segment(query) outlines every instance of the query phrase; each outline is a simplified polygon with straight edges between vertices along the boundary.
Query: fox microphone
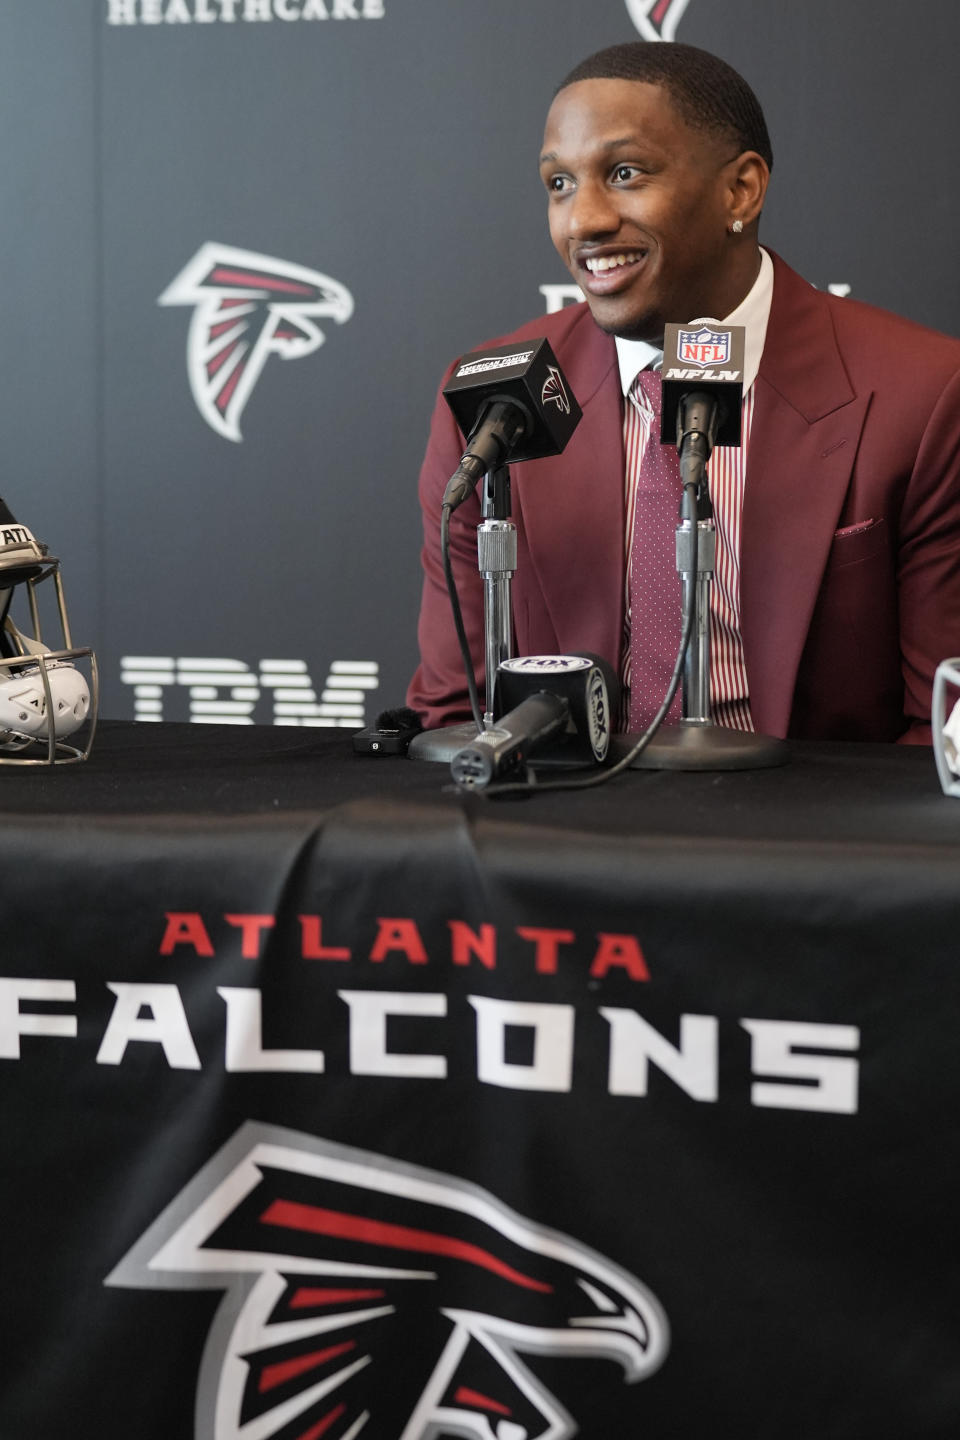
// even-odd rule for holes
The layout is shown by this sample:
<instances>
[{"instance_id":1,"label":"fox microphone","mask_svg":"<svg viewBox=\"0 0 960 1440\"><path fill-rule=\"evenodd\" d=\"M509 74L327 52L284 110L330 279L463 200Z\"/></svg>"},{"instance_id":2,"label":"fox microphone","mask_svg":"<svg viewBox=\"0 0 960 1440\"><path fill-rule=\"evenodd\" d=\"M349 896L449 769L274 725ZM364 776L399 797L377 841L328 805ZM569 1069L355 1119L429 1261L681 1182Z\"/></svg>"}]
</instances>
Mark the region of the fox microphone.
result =
<instances>
[{"instance_id":1,"label":"fox microphone","mask_svg":"<svg viewBox=\"0 0 960 1440\"><path fill-rule=\"evenodd\" d=\"M512 772L524 772L528 758L534 756L546 764L574 768L603 763L607 756L611 730L611 693L616 683L609 665L595 656L584 654L531 656L505 660L499 665L496 676L494 723L454 756L450 766L454 780L463 787L482 788Z\"/></svg>"},{"instance_id":2,"label":"fox microphone","mask_svg":"<svg viewBox=\"0 0 960 1440\"><path fill-rule=\"evenodd\" d=\"M712 320L696 320L687 325L665 325L662 371L661 442L675 443L680 454L682 476L686 482L691 467L699 476L715 444L735 446L741 445L741 403L743 391L745 328L723 325Z\"/></svg>"},{"instance_id":3,"label":"fox microphone","mask_svg":"<svg viewBox=\"0 0 960 1440\"><path fill-rule=\"evenodd\" d=\"M486 472L506 462L541 458L562 452L582 415L546 338L537 338L473 352L462 357L443 393L467 441L466 450L444 493L443 504L454 509L463 502Z\"/></svg>"}]
</instances>

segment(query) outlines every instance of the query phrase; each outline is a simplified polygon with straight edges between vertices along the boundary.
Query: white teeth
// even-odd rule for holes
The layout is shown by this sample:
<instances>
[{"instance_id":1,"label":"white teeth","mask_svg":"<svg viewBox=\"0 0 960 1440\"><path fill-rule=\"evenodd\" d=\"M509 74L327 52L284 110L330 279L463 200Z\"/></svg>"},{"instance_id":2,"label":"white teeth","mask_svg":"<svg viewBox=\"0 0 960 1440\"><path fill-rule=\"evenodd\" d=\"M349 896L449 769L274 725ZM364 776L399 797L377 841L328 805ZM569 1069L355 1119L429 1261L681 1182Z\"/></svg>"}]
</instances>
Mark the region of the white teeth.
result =
<instances>
[{"instance_id":1,"label":"white teeth","mask_svg":"<svg viewBox=\"0 0 960 1440\"><path fill-rule=\"evenodd\" d=\"M612 256L589 258L584 262L587 269L594 274L601 273L635 261L641 258L641 254L637 252L630 252Z\"/></svg>"}]
</instances>

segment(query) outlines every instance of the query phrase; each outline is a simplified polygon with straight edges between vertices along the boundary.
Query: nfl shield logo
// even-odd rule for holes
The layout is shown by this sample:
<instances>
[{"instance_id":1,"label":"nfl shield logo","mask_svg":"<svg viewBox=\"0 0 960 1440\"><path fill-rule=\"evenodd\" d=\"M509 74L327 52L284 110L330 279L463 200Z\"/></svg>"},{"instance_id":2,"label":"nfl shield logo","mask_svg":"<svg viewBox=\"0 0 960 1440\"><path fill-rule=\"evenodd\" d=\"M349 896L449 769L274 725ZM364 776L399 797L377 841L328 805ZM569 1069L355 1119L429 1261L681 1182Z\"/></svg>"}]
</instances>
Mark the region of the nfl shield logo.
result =
<instances>
[{"instance_id":1,"label":"nfl shield logo","mask_svg":"<svg viewBox=\"0 0 960 1440\"><path fill-rule=\"evenodd\" d=\"M731 337L730 332L715 331L705 326L697 330L680 330L678 351L680 360L685 363L694 365L702 368L725 364L729 358Z\"/></svg>"}]
</instances>

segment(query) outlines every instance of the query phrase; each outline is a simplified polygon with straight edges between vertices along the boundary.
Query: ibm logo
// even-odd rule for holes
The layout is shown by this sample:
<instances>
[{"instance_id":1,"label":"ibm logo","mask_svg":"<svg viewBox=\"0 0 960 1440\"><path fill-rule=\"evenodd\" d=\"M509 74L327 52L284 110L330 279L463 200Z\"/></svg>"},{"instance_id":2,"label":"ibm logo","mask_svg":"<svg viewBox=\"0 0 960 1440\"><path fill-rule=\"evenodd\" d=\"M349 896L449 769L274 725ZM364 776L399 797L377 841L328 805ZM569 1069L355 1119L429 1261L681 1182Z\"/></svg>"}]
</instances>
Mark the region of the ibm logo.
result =
<instances>
[{"instance_id":1,"label":"ibm logo","mask_svg":"<svg viewBox=\"0 0 960 1440\"><path fill-rule=\"evenodd\" d=\"M257 673L239 660L219 658L132 656L121 659L121 681L133 688L134 718L139 721L163 721L165 693L175 686L186 691L191 722L199 723L248 725L258 723L254 713L262 697L272 700L272 720L263 722L281 726L339 727L354 729L364 727L367 694L379 687L378 662L339 660L332 663L319 699L304 660L261 659Z\"/></svg>"}]
</instances>

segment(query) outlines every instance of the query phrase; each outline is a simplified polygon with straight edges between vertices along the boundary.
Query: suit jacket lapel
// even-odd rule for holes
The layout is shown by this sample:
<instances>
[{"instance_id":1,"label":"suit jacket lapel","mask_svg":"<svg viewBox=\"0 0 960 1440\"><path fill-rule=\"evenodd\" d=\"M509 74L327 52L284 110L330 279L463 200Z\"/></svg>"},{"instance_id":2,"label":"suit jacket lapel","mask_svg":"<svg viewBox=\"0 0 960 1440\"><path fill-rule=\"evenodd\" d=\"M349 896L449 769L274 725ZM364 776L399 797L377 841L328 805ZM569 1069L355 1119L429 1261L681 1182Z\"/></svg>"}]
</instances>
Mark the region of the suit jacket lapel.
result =
<instances>
[{"instance_id":1,"label":"suit jacket lapel","mask_svg":"<svg viewBox=\"0 0 960 1440\"><path fill-rule=\"evenodd\" d=\"M529 561L556 633L563 647L587 649L607 657L616 666L619 657L623 619L624 527L622 411L614 341L594 324L585 305L582 316L556 354L584 415L562 456L526 463L514 469L514 513L529 543Z\"/></svg>"},{"instance_id":2,"label":"suit jacket lapel","mask_svg":"<svg viewBox=\"0 0 960 1440\"><path fill-rule=\"evenodd\" d=\"M871 394L855 395L839 353L826 299L774 256L775 276L770 318L756 386L742 517L741 625L754 724L759 732L786 735L798 668L824 571L849 484Z\"/></svg>"}]
</instances>

